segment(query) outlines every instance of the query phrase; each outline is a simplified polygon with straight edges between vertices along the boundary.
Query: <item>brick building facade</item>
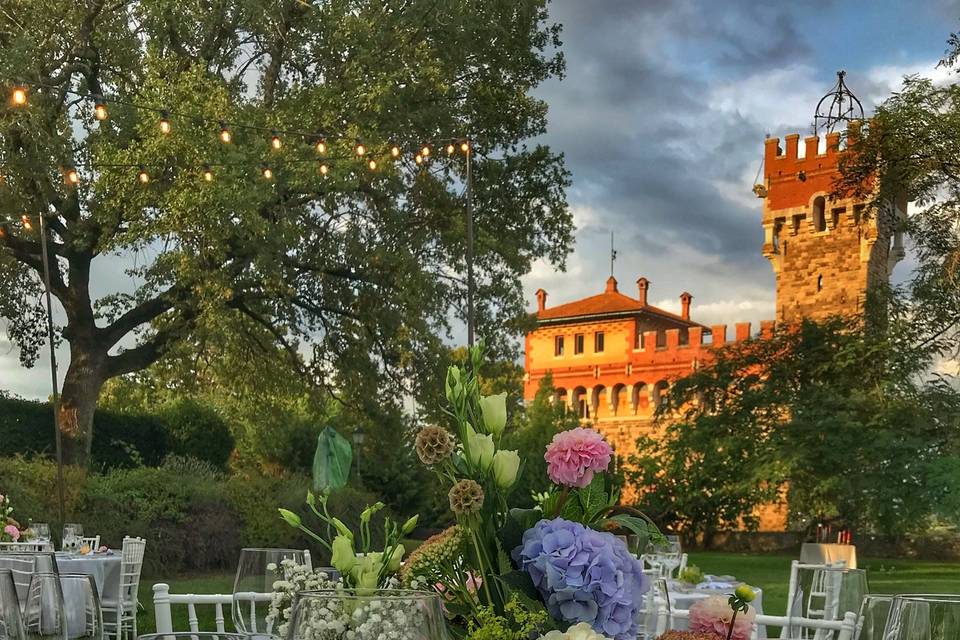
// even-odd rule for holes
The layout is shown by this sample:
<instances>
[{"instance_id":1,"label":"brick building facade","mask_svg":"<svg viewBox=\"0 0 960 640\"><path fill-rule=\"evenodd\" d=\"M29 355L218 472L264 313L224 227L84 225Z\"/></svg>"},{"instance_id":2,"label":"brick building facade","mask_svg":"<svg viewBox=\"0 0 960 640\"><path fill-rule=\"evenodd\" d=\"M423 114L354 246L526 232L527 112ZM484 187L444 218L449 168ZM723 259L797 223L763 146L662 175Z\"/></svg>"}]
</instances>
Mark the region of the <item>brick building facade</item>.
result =
<instances>
[{"instance_id":1,"label":"brick building facade","mask_svg":"<svg viewBox=\"0 0 960 640\"><path fill-rule=\"evenodd\" d=\"M653 411L672 381L683 376L711 358L712 350L730 340L747 340L753 335L750 323L738 323L731 332L726 325L707 327L693 320L690 293L680 293L682 314L676 315L648 304L651 283L644 278L637 279L636 297L624 294L612 276L601 294L551 307L547 303L547 291L537 290L536 328L526 335L524 398L532 401L545 374L552 374L556 401L579 413L581 420L600 430L621 454L630 451L639 435L654 432ZM906 202L890 203L892 215L876 215L863 200L830 198L841 155L839 132L831 132L823 142L817 135L806 138L801 152L798 133L785 136L785 149L775 137L765 142L762 229L762 254L769 259L776 275L776 321L789 323L804 317L820 318L835 314L860 314L868 288L888 279L894 265L904 256L902 238L893 221L905 216ZM786 521L782 509L764 510L761 529L782 530ZM761 323L760 336L771 334L775 325L773 320ZM857 129L848 129L848 144L855 143Z\"/></svg>"}]
</instances>

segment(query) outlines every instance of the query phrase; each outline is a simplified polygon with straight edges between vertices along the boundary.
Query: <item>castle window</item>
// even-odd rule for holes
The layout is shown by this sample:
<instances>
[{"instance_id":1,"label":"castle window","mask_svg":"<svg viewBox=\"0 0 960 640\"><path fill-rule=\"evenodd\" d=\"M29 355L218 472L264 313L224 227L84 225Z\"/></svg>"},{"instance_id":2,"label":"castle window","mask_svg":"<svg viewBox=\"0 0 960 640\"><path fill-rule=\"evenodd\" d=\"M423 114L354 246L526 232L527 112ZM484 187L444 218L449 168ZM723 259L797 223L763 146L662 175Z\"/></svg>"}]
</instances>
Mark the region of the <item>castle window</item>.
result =
<instances>
[{"instance_id":1,"label":"castle window","mask_svg":"<svg viewBox=\"0 0 960 640\"><path fill-rule=\"evenodd\" d=\"M584 334L575 334L574 339L574 354L582 354L584 351Z\"/></svg>"},{"instance_id":2,"label":"castle window","mask_svg":"<svg viewBox=\"0 0 960 640\"><path fill-rule=\"evenodd\" d=\"M564 355L564 336L555 336L555 356L558 357Z\"/></svg>"},{"instance_id":3,"label":"castle window","mask_svg":"<svg viewBox=\"0 0 960 640\"><path fill-rule=\"evenodd\" d=\"M594 351L597 353L602 353L604 350L604 332L595 332L594 337Z\"/></svg>"},{"instance_id":4,"label":"castle window","mask_svg":"<svg viewBox=\"0 0 960 640\"><path fill-rule=\"evenodd\" d=\"M817 292L822 291L823 283L823 278L822 274L819 274L817 280Z\"/></svg>"},{"instance_id":5,"label":"castle window","mask_svg":"<svg viewBox=\"0 0 960 640\"><path fill-rule=\"evenodd\" d=\"M815 197L813 204L813 222L815 231L820 232L826 231L825 202L824 196Z\"/></svg>"}]
</instances>

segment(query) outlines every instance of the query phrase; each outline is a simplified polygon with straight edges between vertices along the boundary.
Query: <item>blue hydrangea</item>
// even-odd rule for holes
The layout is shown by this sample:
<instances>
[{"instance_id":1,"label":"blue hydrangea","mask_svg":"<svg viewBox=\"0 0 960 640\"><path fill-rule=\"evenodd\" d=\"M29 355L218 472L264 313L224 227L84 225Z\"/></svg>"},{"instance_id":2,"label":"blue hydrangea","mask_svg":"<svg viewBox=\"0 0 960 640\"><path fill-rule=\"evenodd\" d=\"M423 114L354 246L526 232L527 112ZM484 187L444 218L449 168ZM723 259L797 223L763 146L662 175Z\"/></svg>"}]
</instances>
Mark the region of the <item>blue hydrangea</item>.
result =
<instances>
[{"instance_id":1,"label":"blue hydrangea","mask_svg":"<svg viewBox=\"0 0 960 640\"><path fill-rule=\"evenodd\" d=\"M588 622L597 633L618 640L636 638L643 595L649 588L649 580L643 573L642 563L629 552L624 542L612 534L595 531L581 524L557 518L553 520L542 520L523 534L522 544L512 552L513 559L531 578L543 598L549 612L554 618L572 623Z\"/></svg>"}]
</instances>

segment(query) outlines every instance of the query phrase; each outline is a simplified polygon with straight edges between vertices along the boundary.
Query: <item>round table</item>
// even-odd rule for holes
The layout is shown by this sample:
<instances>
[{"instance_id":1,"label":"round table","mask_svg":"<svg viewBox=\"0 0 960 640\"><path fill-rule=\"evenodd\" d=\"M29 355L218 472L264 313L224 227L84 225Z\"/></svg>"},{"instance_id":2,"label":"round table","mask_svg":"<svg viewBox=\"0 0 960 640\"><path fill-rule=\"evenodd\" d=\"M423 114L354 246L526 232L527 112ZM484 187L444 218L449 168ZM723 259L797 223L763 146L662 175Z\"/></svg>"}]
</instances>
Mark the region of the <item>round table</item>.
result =
<instances>
[{"instance_id":1,"label":"round table","mask_svg":"<svg viewBox=\"0 0 960 640\"><path fill-rule=\"evenodd\" d=\"M105 596L115 599L119 592L121 576L121 558L119 554L110 553L81 555L58 552L56 556L58 570L60 574L85 574L93 577L101 599Z\"/></svg>"}]
</instances>

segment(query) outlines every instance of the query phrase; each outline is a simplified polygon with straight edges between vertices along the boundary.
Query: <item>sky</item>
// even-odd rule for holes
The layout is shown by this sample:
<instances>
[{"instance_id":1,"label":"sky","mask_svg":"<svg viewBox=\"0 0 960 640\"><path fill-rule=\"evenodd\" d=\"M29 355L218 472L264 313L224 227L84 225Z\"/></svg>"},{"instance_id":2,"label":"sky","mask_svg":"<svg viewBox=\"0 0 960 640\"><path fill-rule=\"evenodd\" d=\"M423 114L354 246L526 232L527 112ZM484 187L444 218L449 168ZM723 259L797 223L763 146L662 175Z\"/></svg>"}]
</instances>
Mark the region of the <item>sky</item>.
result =
<instances>
[{"instance_id":1,"label":"sky","mask_svg":"<svg viewBox=\"0 0 960 640\"><path fill-rule=\"evenodd\" d=\"M567 194L577 228L576 243L563 273L541 262L522 281L532 311L537 288L546 289L550 306L602 292L608 274L611 230L618 254L614 269L623 293L636 296L635 280L642 275L651 280L650 302L677 312L682 291L693 294L693 318L706 324L756 322L774 317L774 276L762 254L761 202L750 192L759 167L765 134L809 133L816 102L834 85L838 68L847 70L847 84L868 110L899 87L905 73L945 77L936 66L951 30L960 30L960 0L756 2L729 0L552 0L550 17L564 25L565 78L544 83L535 93L549 104L549 131L538 140L564 153L574 182ZM51 387L46 353L32 370L20 368L15 350L0 331L0 388L28 398L46 398ZM131 266L146 256L126 256L96 270L91 280L114 284L124 265ZM69 353L59 350L61 380ZM902 263L893 277L902 279L910 266Z\"/></svg>"}]
</instances>

